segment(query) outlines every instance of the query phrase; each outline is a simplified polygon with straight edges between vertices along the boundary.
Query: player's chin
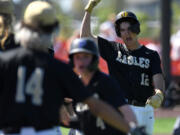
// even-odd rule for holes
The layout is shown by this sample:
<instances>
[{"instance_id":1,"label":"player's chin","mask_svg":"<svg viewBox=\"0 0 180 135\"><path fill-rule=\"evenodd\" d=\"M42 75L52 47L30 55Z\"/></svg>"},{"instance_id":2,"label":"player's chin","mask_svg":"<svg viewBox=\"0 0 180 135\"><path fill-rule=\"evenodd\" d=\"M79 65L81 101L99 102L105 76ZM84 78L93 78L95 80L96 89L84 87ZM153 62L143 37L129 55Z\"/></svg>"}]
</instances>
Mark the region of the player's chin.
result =
<instances>
[{"instance_id":1,"label":"player's chin","mask_svg":"<svg viewBox=\"0 0 180 135\"><path fill-rule=\"evenodd\" d=\"M78 68L77 71L81 74L83 74L87 72L88 70L85 68Z\"/></svg>"}]
</instances>

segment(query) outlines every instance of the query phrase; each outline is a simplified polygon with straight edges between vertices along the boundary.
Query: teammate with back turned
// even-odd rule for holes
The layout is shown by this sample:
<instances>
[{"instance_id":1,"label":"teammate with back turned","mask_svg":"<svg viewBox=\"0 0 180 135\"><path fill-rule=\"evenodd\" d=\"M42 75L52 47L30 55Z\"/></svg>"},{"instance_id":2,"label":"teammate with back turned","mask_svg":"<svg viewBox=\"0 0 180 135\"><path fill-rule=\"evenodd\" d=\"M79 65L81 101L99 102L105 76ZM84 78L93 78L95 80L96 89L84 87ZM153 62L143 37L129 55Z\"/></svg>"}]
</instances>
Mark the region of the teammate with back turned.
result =
<instances>
[{"instance_id":1,"label":"teammate with back turned","mask_svg":"<svg viewBox=\"0 0 180 135\"><path fill-rule=\"evenodd\" d=\"M89 2L85 8L85 15L83 19L82 24L80 36L83 37L89 37L93 38L96 43L97 43L99 48L100 54L106 61L109 69L109 73L118 81L120 85L125 91L125 95L129 104L130 104L136 115L137 121L140 126L145 124L148 135L152 135L153 131L154 115L153 108L158 108L163 101L164 79L162 73L160 60L159 56L157 52L149 49L142 45L138 41L138 35L140 32L140 24L135 14L129 11L123 11L118 14L114 23L117 36L118 36L124 41L124 45L116 42L111 42L104 39L98 36L98 37L94 36L91 32L90 21L91 13L93 9L101 0L89 0Z\"/></svg>"},{"instance_id":2,"label":"teammate with back turned","mask_svg":"<svg viewBox=\"0 0 180 135\"><path fill-rule=\"evenodd\" d=\"M52 43L52 39L55 29L57 29L58 23L55 11L50 3L43 1L34 1L29 4L25 11L23 19L16 32L15 38L18 43L20 43L21 47L16 49L0 53L0 131L2 135L9 135L13 134L22 135L58 135L62 133L58 132L56 127L59 123L59 109L62 104L65 97L71 97L80 102L87 103L93 114L97 115L114 127L125 132L130 131L130 127L124 119L120 116L118 112L109 105L93 97L91 92L85 89L82 83L69 66L55 59L48 54L48 48Z\"/></svg>"}]
</instances>

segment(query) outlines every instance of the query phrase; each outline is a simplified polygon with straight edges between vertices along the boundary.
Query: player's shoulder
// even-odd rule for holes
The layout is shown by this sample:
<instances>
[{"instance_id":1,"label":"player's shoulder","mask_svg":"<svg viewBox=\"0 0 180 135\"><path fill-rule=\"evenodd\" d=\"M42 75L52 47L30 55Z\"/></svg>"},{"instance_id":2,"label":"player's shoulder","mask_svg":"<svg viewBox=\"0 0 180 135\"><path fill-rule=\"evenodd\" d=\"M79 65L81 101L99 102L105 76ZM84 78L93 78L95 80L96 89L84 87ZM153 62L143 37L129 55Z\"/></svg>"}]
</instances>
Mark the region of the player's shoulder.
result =
<instances>
[{"instance_id":1,"label":"player's shoulder","mask_svg":"<svg viewBox=\"0 0 180 135\"><path fill-rule=\"evenodd\" d=\"M56 71L60 71L62 75L63 74L66 74L72 71L72 69L70 65L58 59L52 57L51 68L54 68L52 70Z\"/></svg>"},{"instance_id":2,"label":"player's shoulder","mask_svg":"<svg viewBox=\"0 0 180 135\"><path fill-rule=\"evenodd\" d=\"M60 60L56 58L52 57L53 63L66 68L70 68L70 65L61 60Z\"/></svg>"},{"instance_id":3,"label":"player's shoulder","mask_svg":"<svg viewBox=\"0 0 180 135\"><path fill-rule=\"evenodd\" d=\"M109 75L105 73L100 71L99 69L96 73L96 75L98 78L105 79L109 79L111 77Z\"/></svg>"},{"instance_id":4,"label":"player's shoulder","mask_svg":"<svg viewBox=\"0 0 180 135\"><path fill-rule=\"evenodd\" d=\"M109 84L111 85L117 83L115 79L111 76L110 75L100 71L98 71L98 76L100 77L98 77L102 82L104 85Z\"/></svg>"},{"instance_id":5,"label":"player's shoulder","mask_svg":"<svg viewBox=\"0 0 180 135\"><path fill-rule=\"evenodd\" d=\"M98 38L98 45L99 43L105 45L110 45L115 46L116 44L120 44L119 43L114 41L110 41L100 36L96 37Z\"/></svg>"},{"instance_id":6,"label":"player's shoulder","mask_svg":"<svg viewBox=\"0 0 180 135\"><path fill-rule=\"evenodd\" d=\"M157 53L157 51L155 50L151 50L153 49L148 48L144 45L142 45L142 50L146 52L153 53Z\"/></svg>"},{"instance_id":7,"label":"player's shoulder","mask_svg":"<svg viewBox=\"0 0 180 135\"><path fill-rule=\"evenodd\" d=\"M5 62L15 59L17 57L17 53L18 55L22 53L22 48L18 47L18 48L13 49L5 51L6 52L0 52L0 60L1 62Z\"/></svg>"}]
</instances>

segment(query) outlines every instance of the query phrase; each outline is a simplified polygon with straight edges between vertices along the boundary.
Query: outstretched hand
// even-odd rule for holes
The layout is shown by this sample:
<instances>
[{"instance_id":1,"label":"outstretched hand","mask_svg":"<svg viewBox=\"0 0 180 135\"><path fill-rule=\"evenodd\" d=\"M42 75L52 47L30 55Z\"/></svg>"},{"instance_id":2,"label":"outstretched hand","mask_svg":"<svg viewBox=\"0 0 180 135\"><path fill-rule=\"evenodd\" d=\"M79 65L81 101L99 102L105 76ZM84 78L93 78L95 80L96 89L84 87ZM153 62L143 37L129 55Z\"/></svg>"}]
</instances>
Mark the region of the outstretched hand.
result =
<instances>
[{"instance_id":1,"label":"outstretched hand","mask_svg":"<svg viewBox=\"0 0 180 135\"><path fill-rule=\"evenodd\" d=\"M88 4L86 5L85 10L86 11L90 13L91 13L93 9L101 0L89 0Z\"/></svg>"}]
</instances>

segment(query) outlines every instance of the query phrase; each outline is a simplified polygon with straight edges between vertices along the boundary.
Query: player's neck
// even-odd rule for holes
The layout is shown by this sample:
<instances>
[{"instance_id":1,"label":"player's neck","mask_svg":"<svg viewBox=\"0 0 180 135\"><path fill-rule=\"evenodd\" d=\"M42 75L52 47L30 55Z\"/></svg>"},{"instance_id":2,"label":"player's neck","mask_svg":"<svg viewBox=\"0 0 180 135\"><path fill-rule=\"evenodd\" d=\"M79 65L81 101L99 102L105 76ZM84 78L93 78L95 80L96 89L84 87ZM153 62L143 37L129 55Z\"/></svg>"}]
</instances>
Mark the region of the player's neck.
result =
<instances>
[{"instance_id":1,"label":"player's neck","mask_svg":"<svg viewBox=\"0 0 180 135\"><path fill-rule=\"evenodd\" d=\"M136 42L135 42L131 44L126 44L127 49L133 51L131 50L135 50L141 47L141 46L137 40Z\"/></svg>"},{"instance_id":2,"label":"player's neck","mask_svg":"<svg viewBox=\"0 0 180 135\"><path fill-rule=\"evenodd\" d=\"M87 72L81 73L80 77L84 85L87 86L92 78L95 72L94 71L92 72Z\"/></svg>"}]
</instances>

